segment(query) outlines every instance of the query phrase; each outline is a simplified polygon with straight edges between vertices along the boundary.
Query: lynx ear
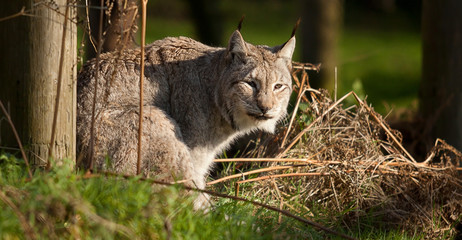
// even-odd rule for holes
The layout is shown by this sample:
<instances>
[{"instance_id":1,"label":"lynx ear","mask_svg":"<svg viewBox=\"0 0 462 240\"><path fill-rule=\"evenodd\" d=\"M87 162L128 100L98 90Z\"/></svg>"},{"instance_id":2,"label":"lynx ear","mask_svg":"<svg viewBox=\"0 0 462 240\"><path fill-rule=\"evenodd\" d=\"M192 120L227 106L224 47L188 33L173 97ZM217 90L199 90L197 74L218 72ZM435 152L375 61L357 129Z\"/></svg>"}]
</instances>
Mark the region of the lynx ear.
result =
<instances>
[{"instance_id":1,"label":"lynx ear","mask_svg":"<svg viewBox=\"0 0 462 240\"><path fill-rule=\"evenodd\" d=\"M230 59L234 60L237 58L243 61L247 55L247 50L246 43L245 43L241 34L237 29L236 31L234 31L230 38L227 49L227 55Z\"/></svg>"},{"instance_id":2,"label":"lynx ear","mask_svg":"<svg viewBox=\"0 0 462 240\"><path fill-rule=\"evenodd\" d=\"M295 36L292 36L281 48L277 53L278 57L284 58L291 59L295 49L296 41Z\"/></svg>"},{"instance_id":3,"label":"lynx ear","mask_svg":"<svg viewBox=\"0 0 462 240\"><path fill-rule=\"evenodd\" d=\"M282 58L292 59L296 43L295 36L297 30L300 24L301 19L299 18L296 23L293 29L291 36L291 38L283 45L282 46L278 52L278 56Z\"/></svg>"}]
</instances>

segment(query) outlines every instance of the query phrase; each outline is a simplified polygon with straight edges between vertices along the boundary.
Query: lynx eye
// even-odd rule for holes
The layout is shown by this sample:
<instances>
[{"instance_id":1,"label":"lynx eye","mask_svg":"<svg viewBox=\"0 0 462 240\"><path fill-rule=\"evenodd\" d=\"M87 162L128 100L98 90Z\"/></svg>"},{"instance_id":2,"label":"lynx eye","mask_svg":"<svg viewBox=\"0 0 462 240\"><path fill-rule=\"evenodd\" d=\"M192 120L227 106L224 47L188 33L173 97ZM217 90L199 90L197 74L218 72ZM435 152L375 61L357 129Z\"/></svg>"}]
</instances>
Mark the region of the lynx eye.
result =
<instances>
[{"instance_id":1,"label":"lynx eye","mask_svg":"<svg viewBox=\"0 0 462 240\"><path fill-rule=\"evenodd\" d=\"M281 84L276 84L275 83L274 88L275 91L280 89L284 86Z\"/></svg>"},{"instance_id":2,"label":"lynx eye","mask_svg":"<svg viewBox=\"0 0 462 240\"><path fill-rule=\"evenodd\" d=\"M246 82L246 84L255 89L257 88L257 85L255 81L248 81L250 82Z\"/></svg>"}]
</instances>

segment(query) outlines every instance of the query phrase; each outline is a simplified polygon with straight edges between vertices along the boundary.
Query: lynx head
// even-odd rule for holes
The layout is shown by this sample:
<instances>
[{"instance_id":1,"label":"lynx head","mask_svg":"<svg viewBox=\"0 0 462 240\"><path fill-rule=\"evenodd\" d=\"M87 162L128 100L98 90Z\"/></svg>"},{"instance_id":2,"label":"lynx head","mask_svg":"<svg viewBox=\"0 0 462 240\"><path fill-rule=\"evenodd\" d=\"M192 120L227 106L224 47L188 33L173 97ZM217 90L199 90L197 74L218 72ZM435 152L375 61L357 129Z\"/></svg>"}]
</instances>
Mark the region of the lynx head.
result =
<instances>
[{"instance_id":1,"label":"lynx head","mask_svg":"<svg viewBox=\"0 0 462 240\"><path fill-rule=\"evenodd\" d=\"M222 69L220 77L221 84L217 90L216 101L222 111L223 116L235 130L242 131L251 131L257 129L263 130L269 132L274 132L276 124L279 121L286 115L286 110L292 90L291 71L292 66L291 61L295 46L295 34L284 44L276 47L258 46L245 42L239 30L236 30L231 36L222 61Z\"/></svg>"}]
</instances>

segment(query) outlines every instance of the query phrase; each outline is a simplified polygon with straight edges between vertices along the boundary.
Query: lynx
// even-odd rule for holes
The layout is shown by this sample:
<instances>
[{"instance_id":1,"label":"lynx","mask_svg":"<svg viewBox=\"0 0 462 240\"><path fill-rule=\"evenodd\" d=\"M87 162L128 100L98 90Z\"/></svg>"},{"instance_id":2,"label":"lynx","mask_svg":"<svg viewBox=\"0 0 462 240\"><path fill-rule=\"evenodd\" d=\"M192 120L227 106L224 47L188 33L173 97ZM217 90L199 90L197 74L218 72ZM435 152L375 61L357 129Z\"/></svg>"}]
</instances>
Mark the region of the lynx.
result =
<instances>
[{"instance_id":1,"label":"lynx","mask_svg":"<svg viewBox=\"0 0 462 240\"><path fill-rule=\"evenodd\" d=\"M232 33L227 48L211 47L185 37L174 38L170 37L156 41L146 47L142 139L142 163L141 167L143 174L165 181L185 180L187 185L203 189L206 185L205 178L215 158L238 137L252 131L261 130L271 133L275 131L276 124L284 118L292 89L291 80L291 60L296 43L294 34L286 43L275 47L255 45L245 42L239 29ZM94 166L98 169L108 170L126 174L136 174L139 106L140 49L129 49L121 53L109 53L101 55L98 70L95 58L83 66L78 78L78 109L77 128L78 148L87 166L90 141L90 130L95 79L95 73L98 73L95 121ZM199 197L195 203L195 208L208 206L207 196Z\"/></svg>"}]
</instances>

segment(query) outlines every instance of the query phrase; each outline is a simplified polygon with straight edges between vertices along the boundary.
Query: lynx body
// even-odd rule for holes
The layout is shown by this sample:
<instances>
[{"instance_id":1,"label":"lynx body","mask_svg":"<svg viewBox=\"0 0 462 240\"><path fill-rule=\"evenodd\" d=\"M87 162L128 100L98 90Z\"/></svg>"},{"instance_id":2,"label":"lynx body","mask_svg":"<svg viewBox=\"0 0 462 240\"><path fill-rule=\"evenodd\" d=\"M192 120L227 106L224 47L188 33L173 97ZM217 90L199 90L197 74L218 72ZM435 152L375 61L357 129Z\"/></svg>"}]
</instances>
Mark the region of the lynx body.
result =
<instances>
[{"instance_id":1,"label":"lynx body","mask_svg":"<svg viewBox=\"0 0 462 240\"><path fill-rule=\"evenodd\" d=\"M205 187L205 178L216 155L221 153L231 142L239 136L255 130L274 131L276 123L284 117L291 92L291 60L295 45L294 35L287 43L277 47L257 46L245 42L237 29L230 38L227 48L210 47L186 37L170 38L156 41L145 48L144 98L142 146L142 174L166 181L186 179L188 185L201 188ZM139 100L140 49L132 49L120 53L110 53L101 55L98 69L94 58L85 64L78 76L78 108L77 128L78 148L87 166L90 141L90 130L95 79L95 73L98 71L97 96L95 119L94 166L98 169L108 170L126 174L136 173ZM207 204L205 198L196 200L196 209Z\"/></svg>"}]
</instances>

